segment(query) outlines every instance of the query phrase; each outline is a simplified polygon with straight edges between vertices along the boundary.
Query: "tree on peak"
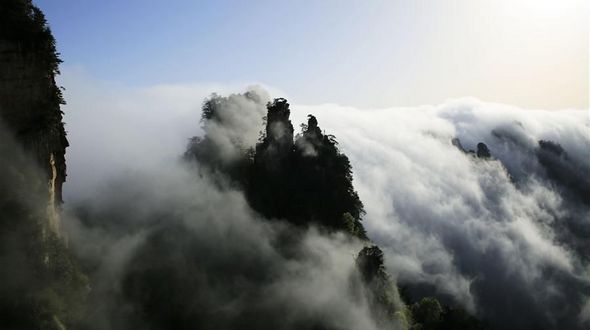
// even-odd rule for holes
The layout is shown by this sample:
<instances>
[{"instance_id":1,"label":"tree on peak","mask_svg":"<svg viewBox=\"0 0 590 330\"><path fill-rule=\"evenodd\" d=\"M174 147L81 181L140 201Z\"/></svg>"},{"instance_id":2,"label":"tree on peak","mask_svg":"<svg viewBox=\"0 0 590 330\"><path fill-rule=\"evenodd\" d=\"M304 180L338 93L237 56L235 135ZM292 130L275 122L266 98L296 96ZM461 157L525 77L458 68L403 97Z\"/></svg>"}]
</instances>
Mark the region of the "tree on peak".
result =
<instances>
[{"instance_id":1,"label":"tree on peak","mask_svg":"<svg viewBox=\"0 0 590 330\"><path fill-rule=\"evenodd\" d=\"M302 155L314 157L317 156L317 151L321 146L324 137L321 130L318 125L318 122L315 116L308 114L308 124L301 124L302 132L296 136L295 144L296 148Z\"/></svg>"},{"instance_id":2,"label":"tree on peak","mask_svg":"<svg viewBox=\"0 0 590 330\"><path fill-rule=\"evenodd\" d=\"M315 116L314 116L310 114L308 116L308 122L305 128L304 134L316 136L320 138L321 138L322 134L320 129L318 125L318 122Z\"/></svg>"},{"instance_id":3,"label":"tree on peak","mask_svg":"<svg viewBox=\"0 0 590 330\"><path fill-rule=\"evenodd\" d=\"M290 105L286 99L282 98L277 98L270 102L269 102L267 106L268 112L268 122L270 123L278 121L289 122L290 112Z\"/></svg>"},{"instance_id":4,"label":"tree on peak","mask_svg":"<svg viewBox=\"0 0 590 330\"><path fill-rule=\"evenodd\" d=\"M374 318L380 322L381 328L391 328L404 329L408 328L411 318L410 313L405 309L396 285L387 273L384 266L384 256L382 250L377 245L365 246L358 254L356 261L356 267L359 273L369 299L369 305Z\"/></svg>"},{"instance_id":5,"label":"tree on peak","mask_svg":"<svg viewBox=\"0 0 590 330\"><path fill-rule=\"evenodd\" d=\"M384 256L382 251L377 245L373 245L364 247L359 253L356 260L357 267L362 276L365 281L370 282L375 278L383 275L385 271L384 264Z\"/></svg>"}]
</instances>

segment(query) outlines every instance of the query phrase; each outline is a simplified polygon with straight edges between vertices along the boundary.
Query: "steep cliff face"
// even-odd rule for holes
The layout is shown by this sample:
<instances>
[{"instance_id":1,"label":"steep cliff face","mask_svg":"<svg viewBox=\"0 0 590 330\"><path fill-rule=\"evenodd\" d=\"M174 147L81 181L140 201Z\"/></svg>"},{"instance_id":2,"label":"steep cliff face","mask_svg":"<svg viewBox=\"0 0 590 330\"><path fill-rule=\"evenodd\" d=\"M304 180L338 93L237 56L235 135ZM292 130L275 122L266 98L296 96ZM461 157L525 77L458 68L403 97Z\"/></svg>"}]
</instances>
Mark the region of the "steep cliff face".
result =
<instances>
[{"instance_id":1,"label":"steep cliff face","mask_svg":"<svg viewBox=\"0 0 590 330\"><path fill-rule=\"evenodd\" d=\"M65 151L67 144L60 106L63 102L60 90L54 80L60 62L55 49L55 42L41 12L28 0L1 0L0 5L0 266L0 316L2 329L57 329L74 328L81 317L87 290L87 279L79 270L76 262L60 236L60 219L61 189L66 176Z\"/></svg>"},{"instance_id":2,"label":"steep cliff face","mask_svg":"<svg viewBox=\"0 0 590 330\"><path fill-rule=\"evenodd\" d=\"M64 128L60 106L63 102L61 92L54 79L60 61L55 48L55 42L46 24L43 14L27 0L4 0L0 6L0 119L16 140L35 161L45 174L47 185L47 227L57 233L59 226L59 206L62 201L61 196L62 185L66 178L65 150L68 145Z\"/></svg>"}]
</instances>

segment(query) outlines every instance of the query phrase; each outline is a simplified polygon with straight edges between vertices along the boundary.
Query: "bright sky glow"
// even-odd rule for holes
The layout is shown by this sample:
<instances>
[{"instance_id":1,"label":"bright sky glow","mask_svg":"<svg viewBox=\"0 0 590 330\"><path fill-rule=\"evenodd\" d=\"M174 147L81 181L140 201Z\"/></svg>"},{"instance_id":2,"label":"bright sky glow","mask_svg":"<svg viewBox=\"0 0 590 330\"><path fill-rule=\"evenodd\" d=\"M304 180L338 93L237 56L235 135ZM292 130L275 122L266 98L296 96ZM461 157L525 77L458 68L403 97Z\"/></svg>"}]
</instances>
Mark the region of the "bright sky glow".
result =
<instances>
[{"instance_id":1,"label":"bright sky glow","mask_svg":"<svg viewBox=\"0 0 590 330\"><path fill-rule=\"evenodd\" d=\"M436 104L451 98L471 96L487 101L507 103L530 108L588 108L589 80L589 0L543 0L345 1L335 0L313 1L241 1L83 0L35 0L47 16L55 35L66 66L79 66L96 79L134 86L199 83L238 84L261 83L287 92L289 97L299 103L319 103L330 102L353 106L372 107Z\"/></svg>"}]
</instances>

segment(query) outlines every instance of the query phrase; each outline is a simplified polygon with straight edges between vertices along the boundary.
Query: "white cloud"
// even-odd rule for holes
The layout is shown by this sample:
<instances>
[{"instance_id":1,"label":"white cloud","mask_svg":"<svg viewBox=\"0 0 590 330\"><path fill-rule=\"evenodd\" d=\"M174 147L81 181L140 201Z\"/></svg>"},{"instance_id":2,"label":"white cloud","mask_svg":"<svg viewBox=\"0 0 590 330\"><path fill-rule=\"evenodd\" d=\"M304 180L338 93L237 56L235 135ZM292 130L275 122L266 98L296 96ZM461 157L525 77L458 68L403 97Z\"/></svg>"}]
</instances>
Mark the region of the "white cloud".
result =
<instances>
[{"instance_id":1,"label":"white cloud","mask_svg":"<svg viewBox=\"0 0 590 330\"><path fill-rule=\"evenodd\" d=\"M367 210L365 225L371 238L386 248L389 268L403 282L432 284L440 293L449 294L469 308L479 310L484 316L501 314L508 320L527 313L529 307L540 319L559 303L579 304L580 297L568 289L588 290L590 278L583 275L583 265L587 264L585 251L568 242L572 235L580 235L567 228L571 218L585 219L577 223L584 230L590 229L590 207L563 195L556 185L548 180L535 154L538 140L551 140L562 144L572 162L577 163L581 171L590 169L590 119L585 111L535 111L471 100L457 100L438 106L365 110L333 105L311 106L293 106L293 113L300 117L313 112L323 129L336 135L341 147L351 160L355 176L355 184ZM459 151L450 141L457 136L465 148L476 149L477 142L485 142L498 160L484 161ZM501 289L516 302L505 304L491 291Z\"/></svg>"},{"instance_id":2,"label":"white cloud","mask_svg":"<svg viewBox=\"0 0 590 330\"><path fill-rule=\"evenodd\" d=\"M556 111L528 110L469 99L448 102L440 106L382 109L358 109L330 104L313 106L291 104L294 127L306 121L307 114L314 114L325 133L334 134L353 165L356 186L367 212L364 223L370 237L385 249L388 268L402 283L425 284L463 304L466 308L494 318L499 322L532 317L549 322L560 322L580 313L584 293L589 294L590 280L584 269L589 266L582 235L590 229L590 208L565 194L550 180L535 155L538 139L559 142L568 153L569 159L582 171L590 170L590 119L587 111ZM132 88L98 85L91 80L66 71L62 84L68 86L66 118L71 146L68 150L68 181L64 188L66 201L91 190L114 170L160 166L181 154L189 137L199 134L199 108L204 98L212 92L224 95L241 89L213 85L167 86ZM485 161L461 152L450 141L457 136L466 149L475 149L478 142L486 143L495 159ZM273 97L284 96L270 92Z\"/></svg>"}]
</instances>

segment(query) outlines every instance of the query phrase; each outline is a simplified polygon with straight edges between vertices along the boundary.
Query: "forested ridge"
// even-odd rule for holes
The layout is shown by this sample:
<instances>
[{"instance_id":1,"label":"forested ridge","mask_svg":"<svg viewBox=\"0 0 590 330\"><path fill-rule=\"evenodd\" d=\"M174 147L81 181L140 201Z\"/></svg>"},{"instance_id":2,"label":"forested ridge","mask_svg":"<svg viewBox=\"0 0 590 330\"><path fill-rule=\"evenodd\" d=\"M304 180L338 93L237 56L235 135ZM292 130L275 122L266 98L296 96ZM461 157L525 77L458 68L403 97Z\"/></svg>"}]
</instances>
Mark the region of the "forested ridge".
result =
<instances>
[{"instance_id":1,"label":"forested ridge","mask_svg":"<svg viewBox=\"0 0 590 330\"><path fill-rule=\"evenodd\" d=\"M299 227L317 226L326 231L341 231L364 242L365 247L356 255L356 263L365 287L369 292L373 312L385 328L394 327L413 329L484 329L488 327L460 308L445 306L433 297L425 297L413 303L408 295L404 304L397 296L398 289L384 268L383 253L379 247L371 243L362 224L362 218L365 213L363 204L353 186L352 168L347 156L339 150L336 137L326 133L321 129L315 116L309 113L307 124L301 124L301 131L295 135L290 116L291 110L288 101L283 98L277 98L267 104L267 111L256 147L245 148L238 138L231 142L239 147L238 155L225 160L216 156L212 148L215 144L210 136L196 137L191 139L184 157L188 162L195 161L200 165L200 171L220 173L230 178L232 183L245 191L248 202L252 208L268 219L285 220ZM223 125L230 98L213 95L203 103L202 124L206 133L208 125ZM249 90L243 97L256 101L261 97ZM482 144L479 149L487 148Z\"/></svg>"}]
</instances>

